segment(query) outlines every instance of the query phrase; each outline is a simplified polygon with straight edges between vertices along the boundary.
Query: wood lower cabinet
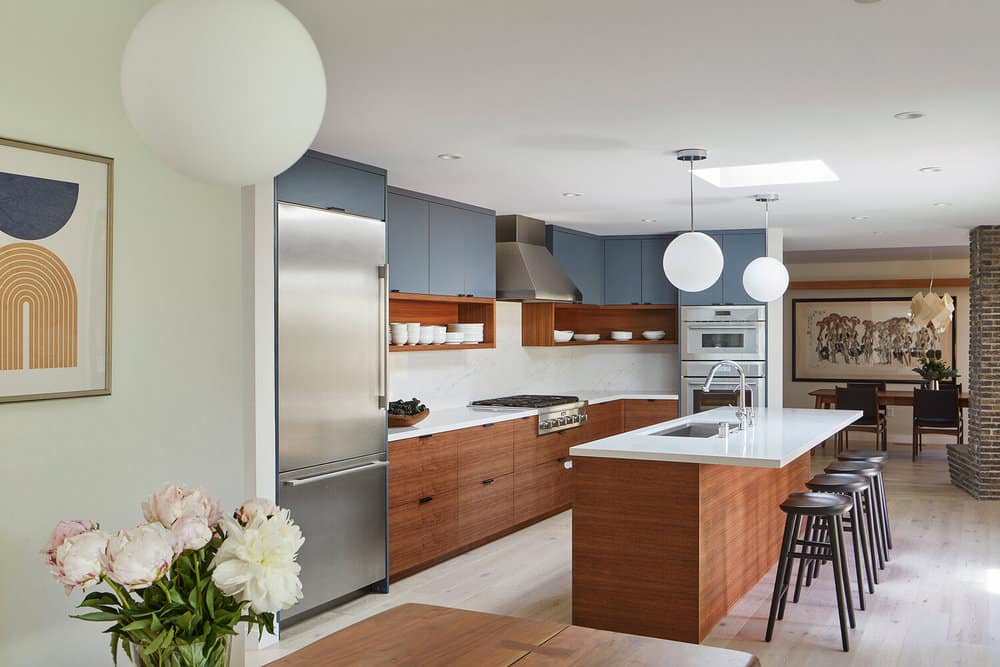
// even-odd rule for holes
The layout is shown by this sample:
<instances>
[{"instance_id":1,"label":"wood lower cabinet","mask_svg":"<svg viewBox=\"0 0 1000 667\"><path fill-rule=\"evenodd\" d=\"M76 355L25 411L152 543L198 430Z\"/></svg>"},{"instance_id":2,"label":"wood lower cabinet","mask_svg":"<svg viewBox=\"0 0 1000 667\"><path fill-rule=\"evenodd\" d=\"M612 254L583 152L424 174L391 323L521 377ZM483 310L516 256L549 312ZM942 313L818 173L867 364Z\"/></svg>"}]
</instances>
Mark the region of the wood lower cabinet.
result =
<instances>
[{"instance_id":1,"label":"wood lower cabinet","mask_svg":"<svg viewBox=\"0 0 1000 667\"><path fill-rule=\"evenodd\" d=\"M616 400L587 406L587 421L582 428L574 429L579 440L573 444L580 444L622 433L624 429L624 420L623 405L624 401Z\"/></svg>"},{"instance_id":2,"label":"wood lower cabinet","mask_svg":"<svg viewBox=\"0 0 1000 667\"><path fill-rule=\"evenodd\" d=\"M456 549L459 544L459 494L456 489L439 495L429 496L400 505L389 508L389 543L390 577L429 562Z\"/></svg>"},{"instance_id":3,"label":"wood lower cabinet","mask_svg":"<svg viewBox=\"0 0 1000 667\"><path fill-rule=\"evenodd\" d=\"M629 431L678 418L678 400L652 399L629 399L624 401L624 430Z\"/></svg>"},{"instance_id":4,"label":"wood lower cabinet","mask_svg":"<svg viewBox=\"0 0 1000 667\"><path fill-rule=\"evenodd\" d=\"M459 434L458 462L459 476L461 484L478 483L490 478L496 478L513 472L514 464L514 422L507 421L464 429L453 432Z\"/></svg>"},{"instance_id":5,"label":"wood lower cabinet","mask_svg":"<svg viewBox=\"0 0 1000 667\"><path fill-rule=\"evenodd\" d=\"M514 475L509 473L498 477L465 483L459 488L459 544L470 544L508 530L514 523Z\"/></svg>"},{"instance_id":6,"label":"wood lower cabinet","mask_svg":"<svg viewBox=\"0 0 1000 667\"><path fill-rule=\"evenodd\" d=\"M458 489L458 452L463 430L443 433L397 441L389 444L389 507L406 504L427 496L433 496Z\"/></svg>"},{"instance_id":7,"label":"wood lower cabinet","mask_svg":"<svg viewBox=\"0 0 1000 667\"><path fill-rule=\"evenodd\" d=\"M570 506L573 499L572 470L565 467L565 461L555 460L516 472L514 476L514 524L521 524Z\"/></svg>"}]
</instances>

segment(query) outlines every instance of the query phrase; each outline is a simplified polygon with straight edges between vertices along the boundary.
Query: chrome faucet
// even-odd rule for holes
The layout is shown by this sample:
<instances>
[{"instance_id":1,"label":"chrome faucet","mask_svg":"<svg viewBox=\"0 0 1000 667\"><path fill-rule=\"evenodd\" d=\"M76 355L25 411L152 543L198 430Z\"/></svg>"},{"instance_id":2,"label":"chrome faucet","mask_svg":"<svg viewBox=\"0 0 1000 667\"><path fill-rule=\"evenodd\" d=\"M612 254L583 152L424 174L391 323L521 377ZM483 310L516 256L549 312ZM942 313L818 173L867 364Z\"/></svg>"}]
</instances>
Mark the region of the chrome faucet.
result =
<instances>
[{"instance_id":1,"label":"chrome faucet","mask_svg":"<svg viewBox=\"0 0 1000 667\"><path fill-rule=\"evenodd\" d=\"M751 406L746 406L746 400L747 386L745 372L739 364L733 361L726 360L718 363L712 367L703 387L703 391L708 392L712 382L716 374L719 369L727 366L733 369L738 373L739 379L739 384L736 413L736 416L739 421L740 430L744 430L753 426L753 417L752 394L751 397Z\"/></svg>"}]
</instances>

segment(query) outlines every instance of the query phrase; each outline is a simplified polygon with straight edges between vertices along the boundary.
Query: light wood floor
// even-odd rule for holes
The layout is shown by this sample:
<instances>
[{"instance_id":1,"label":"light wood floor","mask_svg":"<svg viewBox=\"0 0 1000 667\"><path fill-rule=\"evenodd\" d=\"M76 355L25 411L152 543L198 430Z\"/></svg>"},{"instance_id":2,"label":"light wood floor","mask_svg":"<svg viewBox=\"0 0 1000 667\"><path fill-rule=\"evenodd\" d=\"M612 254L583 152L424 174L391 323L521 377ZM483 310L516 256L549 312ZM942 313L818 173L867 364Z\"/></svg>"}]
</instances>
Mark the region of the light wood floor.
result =
<instances>
[{"instance_id":1,"label":"light wood floor","mask_svg":"<svg viewBox=\"0 0 1000 667\"><path fill-rule=\"evenodd\" d=\"M756 653L764 666L783 666L1000 665L1000 502L978 502L949 484L944 448L930 446L917 464L911 463L908 447L894 447L886 474L895 549L867 610L858 613L857 628L850 633L851 652L841 653L830 569L804 593L799 604L789 604L784 620L778 623L772 643L763 642L774 571L765 577L711 633L704 643ZM405 602L420 602L571 623L571 514L567 512L392 585L389 595L370 595L302 623L284 632L279 646L249 653L247 665L262 665L366 617ZM821 453L814 458L814 471L819 472L831 456Z\"/></svg>"}]
</instances>

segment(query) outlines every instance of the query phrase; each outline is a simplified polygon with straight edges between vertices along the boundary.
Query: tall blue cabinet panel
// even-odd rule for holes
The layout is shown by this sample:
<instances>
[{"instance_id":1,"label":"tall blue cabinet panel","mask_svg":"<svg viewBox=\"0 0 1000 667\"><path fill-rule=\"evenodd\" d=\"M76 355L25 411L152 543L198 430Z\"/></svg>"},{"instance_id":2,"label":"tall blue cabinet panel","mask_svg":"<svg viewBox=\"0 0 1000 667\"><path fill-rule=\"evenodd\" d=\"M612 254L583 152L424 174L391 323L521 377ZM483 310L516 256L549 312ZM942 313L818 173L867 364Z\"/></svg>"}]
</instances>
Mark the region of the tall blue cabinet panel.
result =
<instances>
[{"instance_id":1,"label":"tall blue cabinet panel","mask_svg":"<svg viewBox=\"0 0 1000 667\"><path fill-rule=\"evenodd\" d=\"M425 294L429 293L429 215L430 203L424 200L390 191L387 195L387 251L389 267L389 287L394 291Z\"/></svg>"},{"instance_id":2,"label":"tall blue cabinet panel","mask_svg":"<svg viewBox=\"0 0 1000 667\"><path fill-rule=\"evenodd\" d=\"M699 292L693 292L679 291L679 305L718 305L724 303L723 287L725 272L711 287ZM706 234L715 240L722 248L725 256L724 235L722 232L706 232Z\"/></svg>"},{"instance_id":3,"label":"tall blue cabinet panel","mask_svg":"<svg viewBox=\"0 0 1000 667\"><path fill-rule=\"evenodd\" d=\"M641 266L642 304L677 304L678 291L667 279L663 270L662 259L667 246L674 237L654 237L641 239L642 255Z\"/></svg>"},{"instance_id":4,"label":"tall blue cabinet panel","mask_svg":"<svg viewBox=\"0 0 1000 667\"><path fill-rule=\"evenodd\" d=\"M358 215L385 220L386 172L378 168L309 150L303 157L275 179L275 196L277 200L311 206L322 209L339 210Z\"/></svg>"},{"instance_id":5,"label":"tall blue cabinet panel","mask_svg":"<svg viewBox=\"0 0 1000 667\"><path fill-rule=\"evenodd\" d=\"M547 225L546 232L547 247L582 294L582 303L599 305L604 303L604 242L602 238L580 233L575 233Z\"/></svg>"},{"instance_id":6,"label":"tall blue cabinet panel","mask_svg":"<svg viewBox=\"0 0 1000 667\"><path fill-rule=\"evenodd\" d=\"M465 256L466 242L464 225L466 212L461 209L436 203L430 203L429 218L429 293L439 295L456 296L465 294Z\"/></svg>"},{"instance_id":7,"label":"tall blue cabinet panel","mask_svg":"<svg viewBox=\"0 0 1000 667\"><path fill-rule=\"evenodd\" d=\"M642 281L641 277L642 243L640 239L610 239L605 239L604 247L605 304L636 304L642 302Z\"/></svg>"},{"instance_id":8,"label":"tall blue cabinet panel","mask_svg":"<svg viewBox=\"0 0 1000 667\"><path fill-rule=\"evenodd\" d=\"M745 268L751 261L766 254L766 244L763 230L749 230L747 231L726 231L724 238L724 247L725 267L723 275L723 304L750 305L759 303L748 295L744 289L742 279Z\"/></svg>"},{"instance_id":9,"label":"tall blue cabinet panel","mask_svg":"<svg viewBox=\"0 0 1000 667\"><path fill-rule=\"evenodd\" d=\"M475 297L496 298L496 224L495 215L464 210L464 237L465 249L464 254L465 264L464 268L465 278L464 293Z\"/></svg>"}]
</instances>

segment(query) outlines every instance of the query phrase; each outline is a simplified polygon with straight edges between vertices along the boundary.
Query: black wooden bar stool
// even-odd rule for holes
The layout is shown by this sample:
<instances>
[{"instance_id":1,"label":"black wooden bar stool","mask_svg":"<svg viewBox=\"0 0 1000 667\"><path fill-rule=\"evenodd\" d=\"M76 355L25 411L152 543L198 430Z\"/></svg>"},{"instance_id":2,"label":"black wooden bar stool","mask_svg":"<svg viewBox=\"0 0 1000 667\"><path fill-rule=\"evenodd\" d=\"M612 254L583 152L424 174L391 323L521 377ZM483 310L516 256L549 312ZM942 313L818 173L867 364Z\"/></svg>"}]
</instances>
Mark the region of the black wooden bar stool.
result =
<instances>
[{"instance_id":1,"label":"black wooden bar stool","mask_svg":"<svg viewBox=\"0 0 1000 667\"><path fill-rule=\"evenodd\" d=\"M805 484L811 491L846 495L852 499L853 506L844 518L844 530L850 532L852 537L855 571L857 579L859 610L865 610L864 593L864 585L866 580L870 594L874 594L873 565L874 551L869 549L864 520L863 505L863 496L870 493L869 481L862 476L850 474L819 474ZM806 568L807 558L800 559L793 602L798 602L805 570L809 570L811 581L812 567ZM819 541L822 536L816 523L811 515L806 522L805 536L807 540ZM817 554L817 559L808 563L823 562L829 559L829 550L814 550ZM861 575L863 566L865 575Z\"/></svg>"},{"instance_id":2,"label":"black wooden bar stool","mask_svg":"<svg viewBox=\"0 0 1000 667\"><path fill-rule=\"evenodd\" d=\"M772 639L775 622L783 618L794 559L814 559L816 550L829 550L834 572L834 576L843 650L849 651L848 631L848 618L851 629L855 627L855 620L849 585L847 583L847 571L843 537L842 520L844 515L850 511L853 503L849 497L837 494L808 492L791 494L780 506L786 514L786 520L765 638L768 643ZM822 542L798 538L802 516L820 523L826 528L830 540ZM806 547L813 551L806 552Z\"/></svg>"},{"instance_id":3,"label":"black wooden bar stool","mask_svg":"<svg viewBox=\"0 0 1000 667\"><path fill-rule=\"evenodd\" d=\"M884 467L888 459L888 453L886 452L871 450L850 450L839 453L838 459L845 461L864 461L877 463ZM877 482L881 499L882 512L886 537L886 545L889 550L893 548L891 529L891 524L889 520L886 502L886 493L883 474L881 468L877 477Z\"/></svg>"},{"instance_id":4,"label":"black wooden bar stool","mask_svg":"<svg viewBox=\"0 0 1000 667\"><path fill-rule=\"evenodd\" d=\"M880 495L880 489L877 480L881 468L881 464L865 461L838 461L832 462L825 467L824 472L836 474L840 473L861 475L869 481L871 492L871 503L866 506L866 516L870 521L875 533L875 544L878 557L879 569L885 569L885 563L890 560L887 547L882 502Z\"/></svg>"}]
</instances>

